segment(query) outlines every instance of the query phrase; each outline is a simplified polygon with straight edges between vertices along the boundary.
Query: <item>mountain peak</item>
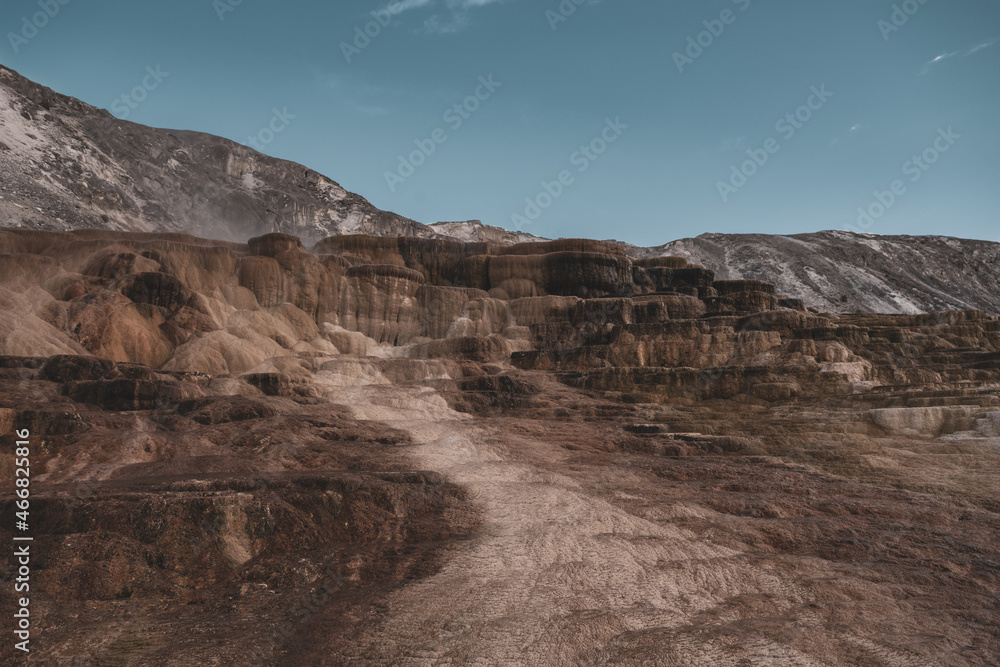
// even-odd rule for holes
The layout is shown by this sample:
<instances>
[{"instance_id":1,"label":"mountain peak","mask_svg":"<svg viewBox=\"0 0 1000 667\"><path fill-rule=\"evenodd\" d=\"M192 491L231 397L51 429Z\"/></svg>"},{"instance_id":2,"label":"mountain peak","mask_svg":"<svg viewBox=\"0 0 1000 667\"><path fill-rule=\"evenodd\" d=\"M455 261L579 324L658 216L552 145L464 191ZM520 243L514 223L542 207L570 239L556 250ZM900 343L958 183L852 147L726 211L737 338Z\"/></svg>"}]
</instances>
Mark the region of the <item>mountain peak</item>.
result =
<instances>
[{"instance_id":1,"label":"mountain peak","mask_svg":"<svg viewBox=\"0 0 1000 667\"><path fill-rule=\"evenodd\" d=\"M7 176L0 185L0 214L7 226L55 230L87 227L123 231L191 231L231 241L270 232L286 232L312 241L342 233L427 236L436 235L426 225L377 208L361 196L348 192L336 182L294 162L273 158L224 138L197 132L152 128L116 118L107 111L57 93L27 79L7 67L0 67L0 165Z\"/></svg>"}]
</instances>

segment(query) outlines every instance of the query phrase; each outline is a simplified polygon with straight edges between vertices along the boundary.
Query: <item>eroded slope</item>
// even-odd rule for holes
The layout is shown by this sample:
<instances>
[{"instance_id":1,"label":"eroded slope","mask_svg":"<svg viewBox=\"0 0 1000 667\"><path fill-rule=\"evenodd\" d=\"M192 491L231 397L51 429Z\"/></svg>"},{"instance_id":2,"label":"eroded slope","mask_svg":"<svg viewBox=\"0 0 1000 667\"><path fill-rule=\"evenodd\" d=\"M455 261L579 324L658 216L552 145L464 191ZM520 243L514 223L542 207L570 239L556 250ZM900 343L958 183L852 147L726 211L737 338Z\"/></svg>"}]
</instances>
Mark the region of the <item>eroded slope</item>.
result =
<instances>
[{"instance_id":1,"label":"eroded slope","mask_svg":"<svg viewBox=\"0 0 1000 667\"><path fill-rule=\"evenodd\" d=\"M0 419L5 433L28 427L36 440L33 519L38 541L38 664L207 664L612 664L989 665L998 653L1000 433L1000 320L975 310L902 316L817 314L762 281L721 279L681 258L630 259L618 245L577 239L506 246L408 238L332 237L307 250L297 238L278 234L227 244L182 235L20 231L0 232ZM4 526L11 525L13 496L4 496ZM14 466L5 447L0 467Z\"/></svg>"}]
</instances>

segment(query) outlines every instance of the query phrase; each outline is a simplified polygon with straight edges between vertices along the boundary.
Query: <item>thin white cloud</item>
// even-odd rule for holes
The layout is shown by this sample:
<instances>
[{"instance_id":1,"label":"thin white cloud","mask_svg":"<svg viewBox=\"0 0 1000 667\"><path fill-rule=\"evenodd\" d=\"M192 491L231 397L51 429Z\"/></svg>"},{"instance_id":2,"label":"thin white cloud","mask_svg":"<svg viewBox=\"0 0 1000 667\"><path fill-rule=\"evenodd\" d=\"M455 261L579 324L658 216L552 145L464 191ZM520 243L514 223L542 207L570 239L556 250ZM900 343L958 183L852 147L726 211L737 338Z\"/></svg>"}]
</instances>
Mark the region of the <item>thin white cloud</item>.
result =
<instances>
[{"instance_id":1,"label":"thin white cloud","mask_svg":"<svg viewBox=\"0 0 1000 667\"><path fill-rule=\"evenodd\" d=\"M994 38L994 39L977 45L971 48L967 51L965 55L969 56L986 49L991 47L997 43L1000 39L1000 38Z\"/></svg>"},{"instance_id":2,"label":"thin white cloud","mask_svg":"<svg viewBox=\"0 0 1000 667\"><path fill-rule=\"evenodd\" d=\"M311 67L315 85L322 90L329 90L337 92L332 98L334 104L340 109L345 110L353 114L376 118L388 116L393 114L393 105L385 103L393 97L394 92L380 85L361 81L356 78L344 73L327 72L315 67Z\"/></svg>"},{"instance_id":3,"label":"thin white cloud","mask_svg":"<svg viewBox=\"0 0 1000 667\"><path fill-rule=\"evenodd\" d=\"M440 15L435 15L425 20L423 26L424 32L435 34L453 34L459 32L464 29L470 24L470 20L465 13L453 13L448 17L443 17Z\"/></svg>"},{"instance_id":4,"label":"thin white cloud","mask_svg":"<svg viewBox=\"0 0 1000 667\"><path fill-rule=\"evenodd\" d=\"M316 89L328 100L329 108L339 113L370 118L382 118L396 116L404 109L412 107L415 102L440 105L444 108L453 103L456 98L467 93L464 89L403 83L395 84L378 83L367 80L356 71L331 72L314 65L308 65Z\"/></svg>"},{"instance_id":5,"label":"thin white cloud","mask_svg":"<svg viewBox=\"0 0 1000 667\"><path fill-rule=\"evenodd\" d=\"M413 9L418 9L432 4L435 0L393 0L384 7L384 10L392 14L397 15Z\"/></svg>"},{"instance_id":6,"label":"thin white cloud","mask_svg":"<svg viewBox=\"0 0 1000 667\"><path fill-rule=\"evenodd\" d=\"M948 52L940 55L925 63L921 71L921 75L927 74L934 65L945 60L958 56L960 52Z\"/></svg>"},{"instance_id":7,"label":"thin white cloud","mask_svg":"<svg viewBox=\"0 0 1000 667\"><path fill-rule=\"evenodd\" d=\"M841 139L846 139L863 130L867 127L859 123L855 123L849 128L844 135L840 137L836 137L831 141L830 146L835 146L840 143Z\"/></svg>"},{"instance_id":8,"label":"thin white cloud","mask_svg":"<svg viewBox=\"0 0 1000 667\"><path fill-rule=\"evenodd\" d=\"M999 37L973 46L963 51L945 52L925 63L920 73L922 75L928 74L934 66L943 61L960 56L964 58L994 46L1000 39Z\"/></svg>"},{"instance_id":9,"label":"thin white cloud","mask_svg":"<svg viewBox=\"0 0 1000 667\"><path fill-rule=\"evenodd\" d=\"M458 33L472 24L469 14L476 9L500 3L507 0L394 0L386 5L384 9L395 16L411 10L426 8L435 11L431 16L423 20L422 26L419 32L442 35Z\"/></svg>"},{"instance_id":10,"label":"thin white cloud","mask_svg":"<svg viewBox=\"0 0 1000 667\"><path fill-rule=\"evenodd\" d=\"M375 106L363 104L353 99L346 102L347 106L357 114L369 117L385 117L391 114L391 110L381 106Z\"/></svg>"},{"instance_id":11,"label":"thin white cloud","mask_svg":"<svg viewBox=\"0 0 1000 667\"><path fill-rule=\"evenodd\" d=\"M719 150L722 152L731 152L729 151L742 152L748 148L746 141L746 137L742 136L724 139Z\"/></svg>"}]
</instances>

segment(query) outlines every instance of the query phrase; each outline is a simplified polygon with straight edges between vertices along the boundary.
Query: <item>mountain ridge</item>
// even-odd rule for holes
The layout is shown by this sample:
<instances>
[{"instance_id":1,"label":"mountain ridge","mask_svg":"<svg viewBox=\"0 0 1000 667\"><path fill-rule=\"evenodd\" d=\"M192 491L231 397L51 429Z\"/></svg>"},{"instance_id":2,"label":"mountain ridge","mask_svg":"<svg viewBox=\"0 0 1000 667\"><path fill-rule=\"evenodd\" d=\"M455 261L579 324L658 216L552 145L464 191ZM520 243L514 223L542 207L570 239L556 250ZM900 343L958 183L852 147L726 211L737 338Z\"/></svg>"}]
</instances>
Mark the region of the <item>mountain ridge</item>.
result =
<instances>
[{"instance_id":1,"label":"mountain ridge","mask_svg":"<svg viewBox=\"0 0 1000 667\"><path fill-rule=\"evenodd\" d=\"M58 93L0 64L0 166L6 175L0 183L0 214L10 226L58 231L88 227L118 231L190 232L235 241L270 232L290 233L314 242L331 235L362 234L448 238L447 234L401 215L378 209L362 196L350 192L328 177L297 163L268 156L234 141L198 131L154 128L117 118L108 111ZM464 234L474 240L524 238L471 220Z\"/></svg>"},{"instance_id":2,"label":"mountain ridge","mask_svg":"<svg viewBox=\"0 0 1000 667\"><path fill-rule=\"evenodd\" d=\"M331 236L355 234L448 239L506 245L546 239L487 225L478 220L425 224L379 208L325 176L300 164L268 156L230 140L202 132L151 128L114 117L110 112L56 92L0 65L0 190L0 226L55 231L90 228L118 231L172 232L239 242L274 231L298 236L310 244ZM646 249L617 241L634 259L674 255L713 270L720 279L758 279L775 284L779 292L822 311L908 313L953 309L977 309L1000 314L1000 287L994 267L1000 264L1000 243L947 237L885 236L830 231L795 235L705 234Z\"/></svg>"},{"instance_id":3,"label":"mountain ridge","mask_svg":"<svg viewBox=\"0 0 1000 667\"><path fill-rule=\"evenodd\" d=\"M803 299L808 305L830 312L879 312L908 314L955 309L971 309L1000 314L1000 282L996 270L1000 263L1000 243L940 236L881 236L834 230L813 233L788 235L738 234L704 234L696 238L681 239L653 248L633 250L631 254L640 257L676 255L715 271L717 279L748 278L774 283L778 291L790 297Z\"/></svg>"}]
</instances>

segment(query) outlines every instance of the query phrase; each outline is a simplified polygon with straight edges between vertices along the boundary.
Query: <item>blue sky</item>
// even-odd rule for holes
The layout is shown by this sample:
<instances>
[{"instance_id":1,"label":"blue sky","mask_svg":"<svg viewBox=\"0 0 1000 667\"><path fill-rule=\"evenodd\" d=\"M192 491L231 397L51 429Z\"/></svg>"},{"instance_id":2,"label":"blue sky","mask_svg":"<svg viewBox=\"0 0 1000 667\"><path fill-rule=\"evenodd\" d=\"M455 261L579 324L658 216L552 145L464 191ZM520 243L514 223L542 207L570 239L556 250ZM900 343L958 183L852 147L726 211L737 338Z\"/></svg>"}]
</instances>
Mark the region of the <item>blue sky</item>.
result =
<instances>
[{"instance_id":1,"label":"blue sky","mask_svg":"<svg viewBox=\"0 0 1000 667\"><path fill-rule=\"evenodd\" d=\"M977 0L839 0L835 3L809 0L400 0L393 3L352 1L174 0L166 4L125 1L41 0L53 14L35 34L23 24L40 10L39 0L7 0L0 9L0 62L47 86L151 126L203 130L244 143L256 136L264 152L313 167L380 206L423 222L473 219L549 237L614 238L647 246L706 232L798 233L826 229L851 229L881 234L939 234L1000 240L1000 112L1000 3ZM166 74L133 110L120 103L156 67ZM276 110L294 116L277 135L265 132Z\"/></svg>"}]
</instances>

